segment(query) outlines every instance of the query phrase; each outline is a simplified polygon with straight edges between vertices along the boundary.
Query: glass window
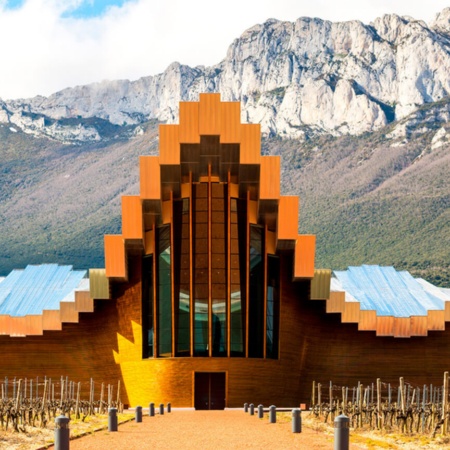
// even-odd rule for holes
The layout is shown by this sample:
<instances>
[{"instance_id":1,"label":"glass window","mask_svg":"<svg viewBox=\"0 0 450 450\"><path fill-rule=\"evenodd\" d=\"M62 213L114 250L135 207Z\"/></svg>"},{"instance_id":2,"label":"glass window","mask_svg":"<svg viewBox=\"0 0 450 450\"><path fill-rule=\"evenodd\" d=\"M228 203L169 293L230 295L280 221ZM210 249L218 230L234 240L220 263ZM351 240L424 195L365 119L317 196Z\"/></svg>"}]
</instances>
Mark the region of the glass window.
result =
<instances>
[{"instance_id":1,"label":"glass window","mask_svg":"<svg viewBox=\"0 0 450 450\"><path fill-rule=\"evenodd\" d=\"M172 348L172 316L171 281L171 257L170 234L170 226L164 226L157 229L158 255L158 341L158 352L159 356L171 356Z\"/></svg>"},{"instance_id":2,"label":"glass window","mask_svg":"<svg viewBox=\"0 0 450 450\"><path fill-rule=\"evenodd\" d=\"M143 259L143 268L142 272L143 276L142 284L142 334L143 354L143 358L148 358L154 356L153 347L153 333L154 329L153 314L153 256L148 256Z\"/></svg>"},{"instance_id":3,"label":"glass window","mask_svg":"<svg viewBox=\"0 0 450 450\"><path fill-rule=\"evenodd\" d=\"M249 286L249 347L248 351L249 357L259 358L263 357L263 352L264 316L264 263L263 259L264 253L263 246L264 228L254 225L250 225L250 242L249 257L250 261Z\"/></svg>"},{"instance_id":4,"label":"glass window","mask_svg":"<svg viewBox=\"0 0 450 450\"><path fill-rule=\"evenodd\" d=\"M276 359L278 358L278 349L279 335L278 331L279 327L279 278L279 261L278 257L268 255L268 262L267 293L266 342L266 357Z\"/></svg>"}]
</instances>

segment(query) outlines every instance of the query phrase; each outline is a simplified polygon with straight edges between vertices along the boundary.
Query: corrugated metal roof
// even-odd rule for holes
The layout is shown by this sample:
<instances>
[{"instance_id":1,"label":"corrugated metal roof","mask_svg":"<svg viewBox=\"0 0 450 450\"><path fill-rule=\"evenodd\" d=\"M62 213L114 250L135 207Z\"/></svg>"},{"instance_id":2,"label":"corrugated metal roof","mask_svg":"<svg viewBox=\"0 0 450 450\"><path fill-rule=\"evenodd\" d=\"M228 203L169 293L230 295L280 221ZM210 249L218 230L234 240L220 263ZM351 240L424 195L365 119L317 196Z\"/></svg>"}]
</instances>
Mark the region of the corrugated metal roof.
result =
<instances>
[{"instance_id":1,"label":"corrugated metal roof","mask_svg":"<svg viewBox=\"0 0 450 450\"><path fill-rule=\"evenodd\" d=\"M346 300L355 300L361 303L361 310L375 310L378 316L406 317L427 315L428 310L444 310L446 301L450 301L450 296L442 289L436 287L424 280L414 278L406 271L397 272L393 267L383 267L375 265L364 265L359 267L350 267L345 271L334 271L334 277L331 284L332 290L342 290L346 292Z\"/></svg>"},{"instance_id":2,"label":"corrugated metal roof","mask_svg":"<svg viewBox=\"0 0 450 450\"><path fill-rule=\"evenodd\" d=\"M44 264L35 266L31 265L27 266L24 270L13 270L0 284L0 315L22 316L34 314L42 314L42 310L58 310L60 301L75 301L74 294L75 290L89 290L89 282L85 277L87 272L84 270L73 270L72 266L60 266L56 264Z\"/></svg>"}]
</instances>

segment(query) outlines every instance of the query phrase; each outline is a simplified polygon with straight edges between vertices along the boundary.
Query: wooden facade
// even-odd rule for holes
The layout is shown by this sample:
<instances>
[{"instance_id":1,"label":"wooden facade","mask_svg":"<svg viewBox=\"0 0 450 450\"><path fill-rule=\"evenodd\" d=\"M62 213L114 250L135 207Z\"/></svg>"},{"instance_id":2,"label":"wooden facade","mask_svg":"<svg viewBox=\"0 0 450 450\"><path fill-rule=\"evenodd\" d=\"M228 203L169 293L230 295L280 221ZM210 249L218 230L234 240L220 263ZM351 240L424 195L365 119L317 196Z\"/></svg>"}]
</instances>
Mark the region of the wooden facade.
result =
<instances>
[{"instance_id":1,"label":"wooden facade","mask_svg":"<svg viewBox=\"0 0 450 450\"><path fill-rule=\"evenodd\" d=\"M12 318L0 316L0 343L3 361L0 377L68 376L72 379L88 383L90 378L113 385L121 381L123 403L131 405L168 402L177 407L201 405L203 400L196 397L197 374L220 374L225 406L236 407L246 402L291 406L309 402L312 380L332 380L336 384L369 383L378 378L394 383L402 375L412 383L436 383L441 379L450 350L450 331L445 327L450 312L432 312L426 319L417 317L404 320L375 316L372 311L361 311L358 302L346 302L344 292L330 292L330 271L314 269L315 236L298 234L299 198L280 195L280 159L260 155L260 126L240 123L240 108L238 102L221 102L219 94L201 94L199 102L180 103L180 125L162 125L160 129L160 155L140 157L140 195L122 197L122 235L105 235L105 269L91 269L90 292L77 292L75 304L61 304L60 311L45 311L41 317ZM391 336L417 336L410 339L395 339Z\"/></svg>"}]
</instances>

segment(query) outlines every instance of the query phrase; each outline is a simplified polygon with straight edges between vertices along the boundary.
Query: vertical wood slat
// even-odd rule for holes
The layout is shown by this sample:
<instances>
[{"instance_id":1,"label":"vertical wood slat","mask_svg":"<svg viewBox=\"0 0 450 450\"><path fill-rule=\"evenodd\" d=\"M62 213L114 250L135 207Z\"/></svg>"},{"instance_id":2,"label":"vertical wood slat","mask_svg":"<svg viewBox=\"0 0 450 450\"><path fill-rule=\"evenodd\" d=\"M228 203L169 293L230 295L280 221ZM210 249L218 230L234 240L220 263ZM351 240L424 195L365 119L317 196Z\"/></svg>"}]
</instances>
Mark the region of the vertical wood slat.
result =
<instances>
[{"instance_id":1,"label":"vertical wood slat","mask_svg":"<svg viewBox=\"0 0 450 450\"><path fill-rule=\"evenodd\" d=\"M409 338L411 335L411 324L410 317L395 317L394 320L394 337L401 338Z\"/></svg>"},{"instance_id":2,"label":"vertical wood slat","mask_svg":"<svg viewBox=\"0 0 450 450\"><path fill-rule=\"evenodd\" d=\"M263 271L264 275L263 278L263 297L264 311L263 315L264 319L263 328L263 358L266 358L267 340L267 304L268 298L267 300L268 272L268 255L267 251L268 245L268 228L267 223L264 228L264 257Z\"/></svg>"},{"instance_id":3,"label":"vertical wood slat","mask_svg":"<svg viewBox=\"0 0 450 450\"><path fill-rule=\"evenodd\" d=\"M175 278L174 255L174 251L175 246L174 237L174 227L173 216L174 206L173 197L173 193L171 190L170 195L170 244L171 248L170 257L170 274L171 278L170 282L171 290L171 336L172 334L171 345L172 349L171 350L172 357L175 357L176 353L176 332L175 334L176 323L175 316L176 318L175 307Z\"/></svg>"},{"instance_id":4,"label":"vertical wood slat","mask_svg":"<svg viewBox=\"0 0 450 450\"><path fill-rule=\"evenodd\" d=\"M171 125L159 125L159 135L160 165L180 165L180 152L179 129L179 125L169 124Z\"/></svg>"},{"instance_id":5,"label":"vertical wood slat","mask_svg":"<svg viewBox=\"0 0 450 450\"><path fill-rule=\"evenodd\" d=\"M127 278L125 247L123 237L120 235L104 235L105 261L106 276L109 278Z\"/></svg>"},{"instance_id":6,"label":"vertical wood slat","mask_svg":"<svg viewBox=\"0 0 450 450\"><path fill-rule=\"evenodd\" d=\"M227 284L226 294L227 314L226 312L227 320L227 356L230 357L231 355L231 175L228 170L227 187L227 243L226 241L227 249L227 270L226 274Z\"/></svg>"},{"instance_id":7,"label":"vertical wood slat","mask_svg":"<svg viewBox=\"0 0 450 450\"><path fill-rule=\"evenodd\" d=\"M179 142L185 144L196 144L200 143L199 122L199 102L180 102L179 107Z\"/></svg>"},{"instance_id":8,"label":"vertical wood slat","mask_svg":"<svg viewBox=\"0 0 450 450\"><path fill-rule=\"evenodd\" d=\"M221 102L220 106L221 108L220 139L220 143L224 144L239 143L241 138L240 115L240 102Z\"/></svg>"},{"instance_id":9,"label":"vertical wood slat","mask_svg":"<svg viewBox=\"0 0 450 450\"><path fill-rule=\"evenodd\" d=\"M428 318L427 322L428 326L428 330L438 331L442 331L445 330L445 321L444 319L445 315L445 311L443 310L429 310L428 313Z\"/></svg>"},{"instance_id":10,"label":"vertical wood slat","mask_svg":"<svg viewBox=\"0 0 450 450\"><path fill-rule=\"evenodd\" d=\"M161 197L161 186L160 171L159 156L139 156L140 174L140 195L141 199L159 200Z\"/></svg>"},{"instance_id":11,"label":"vertical wood slat","mask_svg":"<svg viewBox=\"0 0 450 450\"><path fill-rule=\"evenodd\" d=\"M277 240L296 240L298 235L298 226L299 204L299 200L297 196L281 196L279 202L279 208L277 222Z\"/></svg>"},{"instance_id":12,"label":"vertical wood slat","mask_svg":"<svg viewBox=\"0 0 450 450\"><path fill-rule=\"evenodd\" d=\"M208 164L208 182L207 186L208 204L208 233L208 290L208 353L211 358L212 355L212 298L212 232L212 195L211 172L211 166L212 165Z\"/></svg>"},{"instance_id":13,"label":"vertical wood slat","mask_svg":"<svg viewBox=\"0 0 450 450\"><path fill-rule=\"evenodd\" d=\"M394 317L392 316L377 316L377 324L376 335L379 336L393 336L394 334Z\"/></svg>"},{"instance_id":14,"label":"vertical wood slat","mask_svg":"<svg viewBox=\"0 0 450 450\"><path fill-rule=\"evenodd\" d=\"M200 94L199 99L200 99L199 106L199 135L220 135L221 129L221 116L220 93L211 93L209 94Z\"/></svg>"},{"instance_id":15,"label":"vertical wood slat","mask_svg":"<svg viewBox=\"0 0 450 450\"><path fill-rule=\"evenodd\" d=\"M154 229L153 238L153 242L154 254L152 262L153 268L152 273L153 279L152 287L153 285L153 357L159 357L159 325L158 314L159 310L158 303L157 298L158 300L157 270L158 266L157 261L158 256L159 258L159 251L156 240L157 231L158 230Z\"/></svg>"},{"instance_id":16,"label":"vertical wood slat","mask_svg":"<svg viewBox=\"0 0 450 450\"><path fill-rule=\"evenodd\" d=\"M190 284L189 288L190 296L189 302L190 308L190 348L190 356L194 356L194 344L195 330L194 326L195 322L195 301L194 294L193 271L193 267L194 262L193 253L193 199L192 176L192 172L189 172L189 243L190 277Z\"/></svg>"},{"instance_id":17,"label":"vertical wood slat","mask_svg":"<svg viewBox=\"0 0 450 450\"><path fill-rule=\"evenodd\" d=\"M245 357L248 358L249 354L249 297L250 265L250 215L249 211L250 199L250 192L247 190L246 209L246 257L245 272L246 270L245 279L246 305L245 334Z\"/></svg>"},{"instance_id":18,"label":"vertical wood slat","mask_svg":"<svg viewBox=\"0 0 450 450\"><path fill-rule=\"evenodd\" d=\"M343 291L333 291L331 292L330 293L330 297L326 302L326 312L329 313L341 313L344 311L345 307L345 292Z\"/></svg>"},{"instance_id":19,"label":"vertical wood slat","mask_svg":"<svg viewBox=\"0 0 450 450\"><path fill-rule=\"evenodd\" d=\"M374 310L361 310L360 313L360 317L358 326L358 330L363 331L376 331L376 326L377 328L376 321L377 323L376 316L376 311Z\"/></svg>"},{"instance_id":20,"label":"vertical wood slat","mask_svg":"<svg viewBox=\"0 0 450 450\"><path fill-rule=\"evenodd\" d=\"M261 156L260 161L260 200L278 200L280 197L280 156Z\"/></svg>"},{"instance_id":21,"label":"vertical wood slat","mask_svg":"<svg viewBox=\"0 0 450 450\"><path fill-rule=\"evenodd\" d=\"M260 124L241 124L241 134L240 157L240 164L260 164L261 157L260 152L261 145L261 141Z\"/></svg>"},{"instance_id":22,"label":"vertical wood slat","mask_svg":"<svg viewBox=\"0 0 450 450\"><path fill-rule=\"evenodd\" d=\"M314 276L315 243L316 239L315 235L298 235L297 240L295 247L294 263L294 278L313 278Z\"/></svg>"},{"instance_id":23,"label":"vertical wood slat","mask_svg":"<svg viewBox=\"0 0 450 450\"><path fill-rule=\"evenodd\" d=\"M426 316L411 316L411 336L427 336L428 334L428 317Z\"/></svg>"},{"instance_id":24,"label":"vertical wood slat","mask_svg":"<svg viewBox=\"0 0 450 450\"><path fill-rule=\"evenodd\" d=\"M142 208L141 200L139 196L122 196L122 234L125 239L143 239L143 231Z\"/></svg>"}]
</instances>

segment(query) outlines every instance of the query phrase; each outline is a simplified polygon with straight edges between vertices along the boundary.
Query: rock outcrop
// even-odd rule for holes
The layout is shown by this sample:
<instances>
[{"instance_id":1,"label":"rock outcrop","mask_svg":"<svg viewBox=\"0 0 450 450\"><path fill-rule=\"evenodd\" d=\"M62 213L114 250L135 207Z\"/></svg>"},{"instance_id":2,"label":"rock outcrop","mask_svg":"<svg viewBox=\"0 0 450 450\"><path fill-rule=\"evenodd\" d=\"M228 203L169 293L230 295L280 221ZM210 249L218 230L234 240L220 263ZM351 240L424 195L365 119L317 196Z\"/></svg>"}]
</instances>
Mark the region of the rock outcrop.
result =
<instances>
[{"instance_id":1,"label":"rock outcrop","mask_svg":"<svg viewBox=\"0 0 450 450\"><path fill-rule=\"evenodd\" d=\"M440 101L450 94L450 8L445 8L429 26L422 21L393 14L385 15L368 25L355 21L335 23L315 18L300 18L293 23L271 19L246 31L230 45L225 60L214 66L193 68L176 63L171 64L163 73L133 81L123 80L97 83L65 89L50 96L0 102L0 121L9 121L27 132L46 135L59 140L84 141L103 139L102 133L94 127L84 125L83 119L96 117L121 127L139 124L151 118L171 122L177 118L178 102L182 100L197 100L200 92L220 92L224 100L238 100L242 102L243 120L261 123L263 133L288 138L301 138L319 133L344 134L357 134L378 129L395 120L404 119L423 105ZM60 121L68 118L81 120L76 126L64 124Z\"/></svg>"}]
</instances>

